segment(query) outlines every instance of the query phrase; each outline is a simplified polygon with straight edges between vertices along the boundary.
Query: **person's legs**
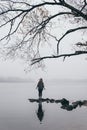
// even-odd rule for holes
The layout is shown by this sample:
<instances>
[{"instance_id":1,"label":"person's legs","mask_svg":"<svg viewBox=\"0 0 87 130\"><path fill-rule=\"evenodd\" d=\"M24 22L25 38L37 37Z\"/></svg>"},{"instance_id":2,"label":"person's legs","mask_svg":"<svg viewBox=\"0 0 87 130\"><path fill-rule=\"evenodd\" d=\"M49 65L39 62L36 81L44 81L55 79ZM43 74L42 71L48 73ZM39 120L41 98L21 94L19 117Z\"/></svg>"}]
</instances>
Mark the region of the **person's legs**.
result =
<instances>
[{"instance_id":1,"label":"person's legs","mask_svg":"<svg viewBox=\"0 0 87 130\"><path fill-rule=\"evenodd\" d=\"M43 89L39 90L39 98L42 98L42 90Z\"/></svg>"}]
</instances>

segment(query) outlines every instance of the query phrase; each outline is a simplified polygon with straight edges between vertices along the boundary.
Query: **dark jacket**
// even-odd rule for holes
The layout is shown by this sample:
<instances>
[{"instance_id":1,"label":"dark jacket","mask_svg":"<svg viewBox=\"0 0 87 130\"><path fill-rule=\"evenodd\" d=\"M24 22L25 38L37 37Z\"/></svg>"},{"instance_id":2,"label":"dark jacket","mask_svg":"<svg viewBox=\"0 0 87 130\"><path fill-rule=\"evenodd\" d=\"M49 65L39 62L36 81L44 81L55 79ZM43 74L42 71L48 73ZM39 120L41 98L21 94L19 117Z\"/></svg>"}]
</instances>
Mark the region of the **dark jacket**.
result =
<instances>
[{"instance_id":1,"label":"dark jacket","mask_svg":"<svg viewBox=\"0 0 87 130\"><path fill-rule=\"evenodd\" d=\"M43 79L40 79L37 85L38 90L43 90L44 86L44 84L42 80Z\"/></svg>"}]
</instances>

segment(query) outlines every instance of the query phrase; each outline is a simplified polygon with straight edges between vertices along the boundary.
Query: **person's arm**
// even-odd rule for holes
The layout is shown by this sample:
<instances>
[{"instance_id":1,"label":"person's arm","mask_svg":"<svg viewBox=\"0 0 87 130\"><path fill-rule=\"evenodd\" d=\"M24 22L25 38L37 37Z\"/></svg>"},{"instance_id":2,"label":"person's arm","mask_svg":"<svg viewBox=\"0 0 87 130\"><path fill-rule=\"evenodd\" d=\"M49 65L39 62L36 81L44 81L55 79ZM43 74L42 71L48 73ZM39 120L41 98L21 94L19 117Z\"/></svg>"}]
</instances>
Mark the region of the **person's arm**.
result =
<instances>
[{"instance_id":1,"label":"person's arm","mask_svg":"<svg viewBox=\"0 0 87 130\"><path fill-rule=\"evenodd\" d=\"M36 87L37 90L38 86L38 84Z\"/></svg>"},{"instance_id":2,"label":"person's arm","mask_svg":"<svg viewBox=\"0 0 87 130\"><path fill-rule=\"evenodd\" d=\"M36 87L37 90L38 87L39 81Z\"/></svg>"},{"instance_id":3,"label":"person's arm","mask_svg":"<svg viewBox=\"0 0 87 130\"><path fill-rule=\"evenodd\" d=\"M43 84L43 89L45 89L44 82Z\"/></svg>"}]
</instances>

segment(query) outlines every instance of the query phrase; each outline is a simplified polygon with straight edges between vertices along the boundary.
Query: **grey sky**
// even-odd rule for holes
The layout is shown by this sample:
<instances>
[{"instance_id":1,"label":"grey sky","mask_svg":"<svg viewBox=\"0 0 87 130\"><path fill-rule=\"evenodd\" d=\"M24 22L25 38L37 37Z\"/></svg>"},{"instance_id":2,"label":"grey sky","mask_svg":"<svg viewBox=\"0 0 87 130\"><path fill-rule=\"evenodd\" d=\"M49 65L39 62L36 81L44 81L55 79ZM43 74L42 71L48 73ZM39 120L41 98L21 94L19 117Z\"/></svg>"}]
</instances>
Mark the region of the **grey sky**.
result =
<instances>
[{"instance_id":1,"label":"grey sky","mask_svg":"<svg viewBox=\"0 0 87 130\"><path fill-rule=\"evenodd\" d=\"M27 73L24 72L25 66L24 64L18 61L11 62L9 61L4 62L0 61L0 76L7 77L16 77L14 76L19 77L25 78L40 79L38 78L43 77L45 79L87 79L87 60L84 58L87 56L79 56L75 57L67 58L63 63L62 59L47 60L46 67L44 71L40 70L41 69L31 71Z\"/></svg>"}]
</instances>

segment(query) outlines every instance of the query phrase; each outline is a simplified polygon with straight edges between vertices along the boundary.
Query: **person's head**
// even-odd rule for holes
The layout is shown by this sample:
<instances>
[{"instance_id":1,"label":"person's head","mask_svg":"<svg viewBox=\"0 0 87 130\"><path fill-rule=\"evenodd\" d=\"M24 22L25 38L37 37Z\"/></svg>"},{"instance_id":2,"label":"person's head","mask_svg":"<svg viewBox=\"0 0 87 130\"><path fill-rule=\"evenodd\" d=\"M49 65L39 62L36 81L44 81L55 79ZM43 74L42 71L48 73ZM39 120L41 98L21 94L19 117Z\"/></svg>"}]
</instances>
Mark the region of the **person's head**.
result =
<instances>
[{"instance_id":1,"label":"person's head","mask_svg":"<svg viewBox=\"0 0 87 130\"><path fill-rule=\"evenodd\" d=\"M43 81L42 77L41 79L40 77L39 81Z\"/></svg>"}]
</instances>

